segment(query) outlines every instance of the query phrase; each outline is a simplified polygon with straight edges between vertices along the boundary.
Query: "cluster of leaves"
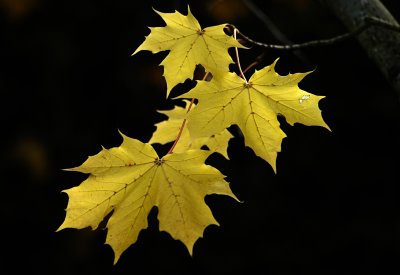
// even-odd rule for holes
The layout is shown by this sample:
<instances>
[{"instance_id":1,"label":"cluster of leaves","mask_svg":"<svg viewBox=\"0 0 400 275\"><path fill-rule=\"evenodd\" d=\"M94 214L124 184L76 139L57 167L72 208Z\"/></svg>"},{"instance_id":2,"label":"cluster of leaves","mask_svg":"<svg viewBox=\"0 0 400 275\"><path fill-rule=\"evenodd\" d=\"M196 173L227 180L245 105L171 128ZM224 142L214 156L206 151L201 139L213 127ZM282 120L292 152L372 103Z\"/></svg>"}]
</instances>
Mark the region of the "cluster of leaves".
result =
<instances>
[{"instance_id":1,"label":"cluster of leaves","mask_svg":"<svg viewBox=\"0 0 400 275\"><path fill-rule=\"evenodd\" d=\"M176 106L173 110L161 111L169 119L159 123L150 141L146 143L123 135L123 143L118 147L107 149L103 148L97 155L90 156L81 166L67 170L90 174L79 186L64 191L69 197L65 220L58 230L66 228L89 228L96 229L104 218L113 212L107 223L108 230L106 241L114 250L116 263L124 251L137 240L140 231L148 226L147 219L149 212L154 206L158 207L158 217L160 230L168 232L173 238L182 241L191 255L195 241L202 236L207 225L218 224L204 200L207 194L227 195L237 200L223 174L213 167L204 163L211 153L217 152L228 158L227 149L229 140L233 135L226 129L233 124L238 125L243 134L246 145L253 149L255 153L266 161L276 170L276 158L286 133L281 130L277 115L283 115L290 124L298 123L321 126L329 129L322 118L318 103L322 96L317 96L300 89L297 84L309 73L299 73L281 76L274 71L276 62L257 71L247 80L240 67L238 48L245 48L236 39L236 31L232 37L224 32L225 24L209 27L203 29L188 8L188 14L157 12L165 22L167 26L150 28L151 32L133 54L146 50L155 53L168 50L169 54L162 62L168 97L172 88L188 79L193 79L195 67L201 65L205 70L206 74L203 80L198 80L195 87L178 98L184 99L186 107ZM159 157L151 145L155 143L172 143L172 147L165 156ZM229 53L228 48L235 48L240 75L229 71L229 65L234 62Z\"/></svg>"}]
</instances>

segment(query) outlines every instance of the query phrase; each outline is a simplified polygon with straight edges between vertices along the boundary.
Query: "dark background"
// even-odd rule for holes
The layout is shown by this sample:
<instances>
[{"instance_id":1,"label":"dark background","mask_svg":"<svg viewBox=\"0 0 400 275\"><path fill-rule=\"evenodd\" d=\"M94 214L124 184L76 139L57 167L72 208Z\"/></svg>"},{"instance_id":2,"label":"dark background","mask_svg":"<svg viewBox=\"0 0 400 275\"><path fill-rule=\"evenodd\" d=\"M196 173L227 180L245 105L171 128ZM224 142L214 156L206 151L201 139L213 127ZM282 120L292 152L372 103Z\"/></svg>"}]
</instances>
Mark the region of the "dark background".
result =
<instances>
[{"instance_id":1,"label":"dark background","mask_svg":"<svg viewBox=\"0 0 400 275\"><path fill-rule=\"evenodd\" d=\"M400 217L399 160L400 100L354 39L336 45L306 49L299 53L268 51L255 47L249 51L241 51L241 64L249 64L261 53L266 52L259 69L280 57L277 68L279 74L316 70L300 83L300 87L315 94L327 96L320 103L323 116L333 132L319 127L289 126L282 120L282 127L289 137L283 140L282 151L278 156L276 176L268 164L243 145L243 141L238 135L230 141L229 162L217 154L208 161L224 173L242 204L222 196L210 196L206 199L221 227L210 226L195 245L193 259L189 256L183 244L158 231L155 210L150 216L150 228L141 232L138 241L123 254L117 265L113 267L113 252L109 246L104 245L106 230L66 230L55 232L63 221L68 198L61 191L79 184L87 176L60 170L80 165L89 155L98 153L102 145L107 148L118 146L122 142L117 130L146 143L155 129L154 124L164 119L155 110L170 108L174 102L165 99L165 84L159 64L166 53L154 55L144 52L130 56L149 33L147 26L162 26L163 22L151 7L164 12L179 11L186 14L187 1L160 0L156 1L42 0L0 0L0 44L1 138L2 152L0 156L1 178L1 274L254 274L306 274L400 274ZM254 0L260 11L269 16L290 40L300 42L331 37L347 30L319 1L301 0ZM191 10L203 27L228 22L234 24L244 33L260 41L278 43L263 23L238 0L214 1L190 1ZM382 1L396 18L400 20L400 6L397 0Z\"/></svg>"}]
</instances>

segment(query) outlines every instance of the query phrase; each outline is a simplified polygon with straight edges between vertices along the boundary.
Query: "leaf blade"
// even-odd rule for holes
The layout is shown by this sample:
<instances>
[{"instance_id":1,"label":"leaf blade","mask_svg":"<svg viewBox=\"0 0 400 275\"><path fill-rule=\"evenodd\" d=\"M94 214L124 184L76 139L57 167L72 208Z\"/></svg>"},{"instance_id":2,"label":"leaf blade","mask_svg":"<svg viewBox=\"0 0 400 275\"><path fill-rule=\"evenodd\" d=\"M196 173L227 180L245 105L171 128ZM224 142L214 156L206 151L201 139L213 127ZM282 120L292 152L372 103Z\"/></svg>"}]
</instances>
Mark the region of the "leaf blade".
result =
<instances>
[{"instance_id":1,"label":"leaf blade","mask_svg":"<svg viewBox=\"0 0 400 275\"><path fill-rule=\"evenodd\" d=\"M273 64L255 72L248 82L234 73L222 72L214 75L211 81L198 81L196 86L187 93L177 98L197 98L199 102L195 110L191 111L188 116L188 127L191 136L195 138L216 134L233 124L238 125L244 136L245 144L251 148L255 153L269 163L276 173L276 156L281 150L281 144L286 135L281 129L277 116L282 113L290 124L299 123L312 126L320 126L329 129L322 117L321 111L318 106L319 100L323 98L304 91L299 88L298 84L308 73L289 74L288 76L279 76L274 69L276 60Z\"/></svg>"},{"instance_id":2,"label":"leaf blade","mask_svg":"<svg viewBox=\"0 0 400 275\"><path fill-rule=\"evenodd\" d=\"M160 222L160 229L166 231L175 239L182 241L191 254L193 250L193 246L197 239L201 237L205 228L211 224L218 224L214 218L209 207L205 204L204 197L209 194L221 194L237 199L230 189L229 184L224 180L225 176L216 169L204 163L211 152L202 150L191 150L178 154L171 154L159 159L153 148L149 145L123 135L122 145L108 150L103 148L98 154L90 157L80 166L72 170L90 174L89 177L78 186L63 191L68 194L69 200L64 221L57 231L67 228L81 228L90 227L95 230L102 220L112 212L106 226L108 228L106 242L112 247L115 256L114 264L118 261L123 252L131 245L136 242L140 231L148 227L147 217L153 207L158 207L159 211L158 218Z\"/></svg>"},{"instance_id":3,"label":"leaf blade","mask_svg":"<svg viewBox=\"0 0 400 275\"><path fill-rule=\"evenodd\" d=\"M148 50L154 53L167 50L170 51L166 58L160 63L164 68L164 74L167 84L167 98L170 92L177 84L182 83L187 79L193 79L193 74L197 65L201 64L207 72L228 71L229 64L234 63L227 50L232 47L245 48L231 36L226 35L223 30L226 24L222 24L202 29L196 18L193 15L188 6L188 13L186 16L176 11L173 13L164 13L156 11L167 24L165 27L160 27L150 28L151 32L145 39L145 41L134 51L133 55L143 50Z\"/></svg>"}]
</instances>

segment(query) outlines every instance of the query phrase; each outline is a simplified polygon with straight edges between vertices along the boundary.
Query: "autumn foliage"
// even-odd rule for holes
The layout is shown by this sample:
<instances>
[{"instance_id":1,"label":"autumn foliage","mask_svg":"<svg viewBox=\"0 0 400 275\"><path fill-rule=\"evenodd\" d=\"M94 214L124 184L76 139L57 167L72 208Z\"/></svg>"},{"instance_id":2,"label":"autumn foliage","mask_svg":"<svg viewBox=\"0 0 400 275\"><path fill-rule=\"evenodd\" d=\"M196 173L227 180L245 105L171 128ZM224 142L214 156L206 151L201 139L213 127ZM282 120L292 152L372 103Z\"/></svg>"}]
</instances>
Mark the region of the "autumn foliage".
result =
<instances>
[{"instance_id":1,"label":"autumn foliage","mask_svg":"<svg viewBox=\"0 0 400 275\"><path fill-rule=\"evenodd\" d=\"M193 77L195 68L200 64L207 73L203 80L197 80L196 87L176 98L184 100L186 107L176 106L173 110L159 111L169 118L159 123L149 142L145 143L122 134L123 142L118 148L104 149L96 155L89 157L81 166L67 170L85 173L90 176L78 186L64 191L69 197L65 220L58 230L66 228L97 228L102 220L112 212L107 224L108 228L106 242L114 249L116 263L124 251L137 240L140 231L148 227L147 220L148 214L155 205L158 209L158 217L161 231L166 231L175 239L183 242L191 255L196 240L202 236L205 228L212 224L218 224L204 200L205 196L211 194L227 195L237 200L223 174L213 167L204 163L211 153L219 153L228 159L227 148L231 133L226 129L236 124L243 134L246 145L269 164L276 172L276 159L285 134L281 129L277 115L283 115L289 124L298 123L329 128L322 118L318 103L322 97L299 89L298 84L308 73L298 73L281 76L275 72L276 62L257 71L247 79L240 67L238 48L245 48L236 40L236 35L227 35L224 31L226 24L209 27L203 29L188 8L188 14L155 12L167 23L165 27L150 27L151 32L133 54L144 50L153 52L170 51L162 62L167 88L167 98L175 86ZM174 143L166 156L159 156L150 144ZM229 71L229 65L235 62L227 50L235 47L236 61L241 75Z\"/></svg>"}]
</instances>

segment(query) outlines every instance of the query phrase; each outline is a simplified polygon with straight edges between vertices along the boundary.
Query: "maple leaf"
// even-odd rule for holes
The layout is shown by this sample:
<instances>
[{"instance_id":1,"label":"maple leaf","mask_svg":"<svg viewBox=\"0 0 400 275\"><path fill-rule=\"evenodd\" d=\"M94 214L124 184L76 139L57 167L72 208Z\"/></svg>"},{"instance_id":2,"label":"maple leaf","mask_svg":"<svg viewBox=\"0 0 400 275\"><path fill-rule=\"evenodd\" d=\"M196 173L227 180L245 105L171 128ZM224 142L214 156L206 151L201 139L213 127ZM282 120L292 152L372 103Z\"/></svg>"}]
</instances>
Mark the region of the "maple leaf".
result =
<instances>
[{"instance_id":1,"label":"maple leaf","mask_svg":"<svg viewBox=\"0 0 400 275\"><path fill-rule=\"evenodd\" d=\"M204 163L210 152L202 150L190 150L180 154L169 154L160 159L155 151L150 145L123 135L123 140L121 146L108 149L103 148L97 155L90 156L81 166L67 170L88 173L89 177L78 186L64 191L69 197L65 220L57 231L66 228L83 228L90 227L95 230L100 223L109 213L113 212L107 223L108 230L105 242L111 246L115 254L114 265L118 260L121 254L132 244L136 242L140 231L148 226L147 218L150 211L154 206L158 207L159 230L168 232L174 239L181 240L192 255L194 244L198 238L202 237L204 229L209 225L213 224L218 225L204 199L207 194L220 194L229 196L236 199L224 177L218 170Z\"/></svg>"},{"instance_id":2,"label":"maple leaf","mask_svg":"<svg viewBox=\"0 0 400 275\"><path fill-rule=\"evenodd\" d=\"M228 67L233 61L228 52L228 48L232 47L245 48L232 37L225 34L223 29L227 24L223 24L202 29L198 21L192 14L188 5L188 14L186 16L176 11L173 13L163 13L155 10L162 18L166 23L166 27L150 27L151 32L145 39L145 40L135 51L132 55L143 50L148 50L155 54L161 51L171 50L160 65L164 66L164 74L167 84L167 97L173 87L179 83L183 83L187 79L193 79L193 75L196 65L200 64L204 67L206 71L213 73L220 70L228 71Z\"/></svg>"},{"instance_id":3,"label":"maple leaf","mask_svg":"<svg viewBox=\"0 0 400 275\"><path fill-rule=\"evenodd\" d=\"M174 153L180 153L190 149L199 149L205 146L211 151L220 153L227 159L229 159L227 152L228 142L233 137L229 131L225 129L220 133L207 137L203 137L192 140L187 127L184 127L178 143L176 145L174 149ZM187 115L187 110L190 103L189 101L185 100L185 107L175 106L174 109L165 111L157 111L169 117L165 120L156 124L156 130L149 141L150 144L158 143L165 144L174 141L177 137L178 132L179 132L183 122ZM195 109L195 104L192 103L191 110Z\"/></svg>"},{"instance_id":4,"label":"maple leaf","mask_svg":"<svg viewBox=\"0 0 400 275\"><path fill-rule=\"evenodd\" d=\"M276 173L276 162L277 152L281 152L281 140L287 135L281 130L277 115L282 114L291 125L297 122L309 126L314 125L329 128L322 118L318 103L324 96L317 96L299 89L298 84L308 73L298 73L282 76L276 73L274 69L277 59L273 64L255 72L247 82L236 74L228 72L215 74L210 82L204 81L198 81L196 86L187 93L178 97L183 98L197 98L199 102L196 108L188 114L188 126L190 134L193 138L212 135L220 132L233 124L237 124L243 132L246 145L252 148L256 154L268 162Z\"/></svg>"}]
</instances>

